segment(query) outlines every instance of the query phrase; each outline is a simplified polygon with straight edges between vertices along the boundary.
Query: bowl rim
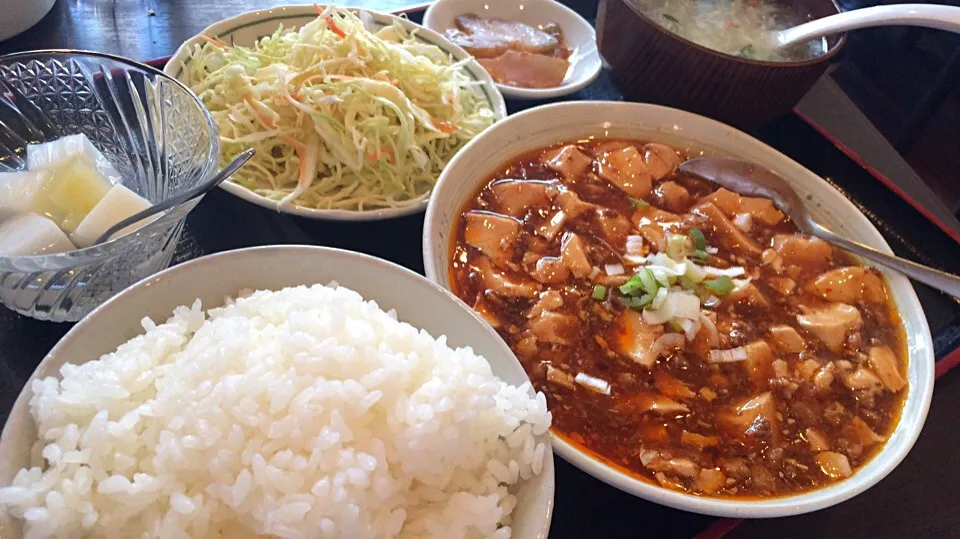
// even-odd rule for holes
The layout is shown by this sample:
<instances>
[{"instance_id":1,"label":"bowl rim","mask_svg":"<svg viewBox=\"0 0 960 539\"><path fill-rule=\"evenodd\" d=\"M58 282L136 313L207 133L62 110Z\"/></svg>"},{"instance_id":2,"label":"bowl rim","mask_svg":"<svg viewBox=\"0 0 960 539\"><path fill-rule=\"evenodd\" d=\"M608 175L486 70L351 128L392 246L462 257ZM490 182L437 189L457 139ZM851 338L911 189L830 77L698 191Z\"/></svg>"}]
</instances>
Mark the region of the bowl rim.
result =
<instances>
[{"instance_id":1,"label":"bowl rim","mask_svg":"<svg viewBox=\"0 0 960 539\"><path fill-rule=\"evenodd\" d=\"M771 61L745 58L715 50L692 41L668 30L646 15L629 0L599 0L601 5L607 2L621 2L645 23L656 30L661 35L665 35L702 53L706 53L717 58L742 64L763 67L804 67L830 61L840 53L847 40L847 32L839 33L839 37L834 45L828 48L824 54L803 60ZM844 13L835 0L829 0L837 14Z\"/></svg>"},{"instance_id":2,"label":"bowl rim","mask_svg":"<svg viewBox=\"0 0 960 539\"><path fill-rule=\"evenodd\" d=\"M23 268L33 268L41 270L52 270L65 269L113 257L136 246L143 235L155 233L170 227L173 222L185 216L203 198L200 196L177 206L168 209L154 217L150 222L133 232L96 245L64 252L36 255L0 256L0 267L10 267L16 271L34 271ZM219 170L219 132L211 114L194 93L183 83L152 66L127 58L113 54L77 49L42 49L0 55L0 65L4 65L12 61L45 58L69 59L77 57L102 58L143 71L172 83L189 97L204 117L206 130L210 139L206 162L201 173L201 180L208 178ZM0 78L0 84L7 84Z\"/></svg>"},{"instance_id":3,"label":"bowl rim","mask_svg":"<svg viewBox=\"0 0 960 539\"><path fill-rule=\"evenodd\" d=\"M37 24L41 20L52 10L55 0L39 0L32 3L29 8L23 9L18 18L5 18L0 24L0 42L12 39L22 34Z\"/></svg>"},{"instance_id":4,"label":"bowl rim","mask_svg":"<svg viewBox=\"0 0 960 539\"><path fill-rule=\"evenodd\" d=\"M59 357L60 353L74 335L86 331L86 327L100 322L100 318L134 295L165 279L187 279L196 267L212 264L221 266L233 259L241 259L252 256L271 256L278 252L288 252L291 256L306 257L314 254L340 260L346 258L364 261L375 266L378 271L403 275L418 282L448 299L451 307L458 309L478 322L477 330L502 350L505 357L514 361L524 377L529 378L512 351L482 317L450 291L420 274L395 262L369 254L340 248L305 244L283 244L247 247L208 254L168 268L140 280L102 303L67 331L46 354L26 380L0 430L0 449L11 442L9 438L13 434L6 428L15 416L22 420L32 420L28 407L31 393L31 385L41 371L52 369L51 365L56 363L55 371L47 375L60 378L59 369L70 360ZM553 436L539 435L537 440L544 443L551 452L545 454L542 476L545 483L540 487L548 493L546 511L539 514L536 539L546 539L550 529L556 501L556 468L552 450ZM374 301L383 309L384 298L363 297L365 301ZM287 287L328 283L301 283L285 285ZM0 515L0 532L4 532L4 515ZM204 312L222 305L203 306ZM82 363L91 361L98 358L87 358ZM433 330L425 328L434 337Z\"/></svg>"},{"instance_id":5,"label":"bowl rim","mask_svg":"<svg viewBox=\"0 0 960 539\"><path fill-rule=\"evenodd\" d=\"M361 211L310 208L290 203L280 208L277 202L262 196L228 179L220 184L220 188L246 201L265 208L287 214L319 220L346 221L374 221L403 217L424 212L433 189L421 200L403 207ZM204 36L221 36L224 32L231 33L253 25L264 24L278 18L280 13L290 18L317 17L314 5L301 5L291 4L244 12L212 23L198 33L184 40L169 59L163 70L171 78L182 76L182 68L192 54L191 50L194 45L202 42ZM439 47L458 61L467 60L462 69L479 81L495 117L494 124L505 119L508 114L503 96L492 78L467 52L438 33L420 24L415 23L404 17L409 9L401 9L396 12L384 12L356 6L343 6L352 11L365 11L374 16L398 21L409 30L415 30L432 44ZM319 4L320 9L330 4Z\"/></svg>"},{"instance_id":6,"label":"bowl rim","mask_svg":"<svg viewBox=\"0 0 960 539\"><path fill-rule=\"evenodd\" d=\"M544 6L549 10L554 10L564 13L589 33L591 39L587 41L585 46L590 47L587 55L596 55L598 60L594 69L578 79L567 82L552 88L527 88L507 85L495 82L496 87L505 95L520 100L531 100L555 98L576 92L593 83L599 76L603 68L603 63L597 45L597 35L594 26L573 9L555 0L527 0L523 5L532 9ZM436 0L429 5L423 16L423 26L429 28L442 35L443 29L436 29L431 15L436 13L437 6L441 6L451 0ZM496 16L495 12L490 14Z\"/></svg>"},{"instance_id":7,"label":"bowl rim","mask_svg":"<svg viewBox=\"0 0 960 539\"><path fill-rule=\"evenodd\" d=\"M897 425L891 434L901 433L902 439L894 452L884 454L886 446L863 466L877 465L871 470L860 469L849 478L812 490L786 496L761 499L745 499L704 497L673 491L635 477L608 463L603 459L566 441L562 436L553 434L553 447L562 458L588 474L622 491L669 507L713 516L747 518L770 518L804 514L841 503L869 489L893 471L911 450L920 434L932 400L935 364L932 339L926 317L915 291L906 276L889 274L886 280L903 292L895 305L902 318L916 323L919 350L908 349L908 366L915 365L919 373L916 382L910 384ZM611 117L640 116L646 112L656 111L722 131L725 136L763 148L765 152L791 168L801 171L820 188L832 190L832 195L844 209L862 218L866 226L862 229L870 238L867 242L887 253L893 252L880 233L855 205L830 184L789 157L746 133L710 118L673 108L643 103L600 101L596 102L567 102L544 105L523 111L492 127L473 140L451 162L438 182L435 193L443 194L447 184L453 185L468 180L462 176L454 178L458 160L463 160L488 138L500 138L514 126L530 117L548 119L540 125L550 125L549 119L558 117L563 109L583 109L578 117L588 113L597 118L600 107L612 110ZM441 226L452 227L453 223L442 224L440 218L441 208L438 203L430 203L426 214L423 237L423 259L426 276L437 283L439 272L447 273L447 268L433 265L438 253L443 253L442 259L449 260L450 244L438 245L433 241ZM691 141L697 140L689 128L675 138ZM911 402L915 404L914 415L908 418L903 413ZM498 163L489 167L489 173L502 162L497 156L487 156ZM557 138L556 142L577 139L577 134ZM511 150L511 156L521 155L523 150ZM457 212L466 198L457 201ZM454 206L448 201L443 208ZM476 188L484 181L476 180Z\"/></svg>"}]
</instances>

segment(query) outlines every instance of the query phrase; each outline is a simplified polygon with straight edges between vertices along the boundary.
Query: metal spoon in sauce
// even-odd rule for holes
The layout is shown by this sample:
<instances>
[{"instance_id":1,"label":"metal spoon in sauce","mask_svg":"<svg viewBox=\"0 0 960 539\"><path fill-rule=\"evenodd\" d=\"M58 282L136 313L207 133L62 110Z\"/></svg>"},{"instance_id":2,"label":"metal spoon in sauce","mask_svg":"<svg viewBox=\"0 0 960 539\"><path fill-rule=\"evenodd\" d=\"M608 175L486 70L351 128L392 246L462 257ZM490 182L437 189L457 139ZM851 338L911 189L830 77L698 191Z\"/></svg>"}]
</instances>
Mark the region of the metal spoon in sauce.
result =
<instances>
[{"instance_id":1,"label":"metal spoon in sauce","mask_svg":"<svg viewBox=\"0 0 960 539\"><path fill-rule=\"evenodd\" d=\"M805 42L815 38L867 27L900 25L925 27L950 31L960 33L960 7L926 4L898 4L871 7L853 10L815 20L784 30L772 33L772 41L777 49Z\"/></svg>"},{"instance_id":2,"label":"metal spoon in sauce","mask_svg":"<svg viewBox=\"0 0 960 539\"><path fill-rule=\"evenodd\" d=\"M744 195L768 198L782 211L788 215L801 232L821 239L848 251L898 272L950 295L960 298L960 277L881 252L863 244L844 238L825 228L814 220L808 212L800 196L781 178L772 172L760 166L731 159L716 157L703 157L686 161L679 166L679 171L708 180L728 189Z\"/></svg>"},{"instance_id":3,"label":"metal spoon in sauce","mask_svg":"<svg viewBox=\"0 0 960 539\"><path fill-rule=\"evenodd\" d=\"M255 154L255 150L251 148L241 153L230 163L218 173L199 185L178 195L174 196L120 221L112 226L93 242L97 245L106 242L116 233L131 225L163 212L210 191L232 175L250 159Z\"/></svg>"}]
</instances>

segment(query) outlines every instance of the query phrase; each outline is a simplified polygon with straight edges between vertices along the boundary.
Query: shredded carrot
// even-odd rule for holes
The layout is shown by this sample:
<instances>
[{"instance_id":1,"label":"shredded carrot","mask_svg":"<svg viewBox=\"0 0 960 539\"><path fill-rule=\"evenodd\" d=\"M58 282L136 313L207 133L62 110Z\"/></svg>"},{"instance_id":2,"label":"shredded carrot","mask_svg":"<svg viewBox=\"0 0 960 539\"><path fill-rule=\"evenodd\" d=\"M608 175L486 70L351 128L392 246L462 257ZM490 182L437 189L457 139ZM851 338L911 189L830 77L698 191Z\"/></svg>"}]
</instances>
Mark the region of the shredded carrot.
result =
<instances>
[{"instance_id":1,"label":"shredded carrot","mask_svg":"<svg viewBox=\"0 0 960 539\"><path fill-rule=\"evenodd\" d=\"M299 96L295 97L289 95L285 95L284 98L291 104L299 109L303 110L308 107L305 103L299 100ZM334 109L336 108L336 105L333 105Z\"/></svg>"},{"instance_id":2,"label":"shredded carrot","mask_svg":"<svg viewBox=\"0 0 960 539\"><path fill-rule=\"evenodd\" d=\"M324 21L330 29L332 31L341 38L346 38L346 34L343 30L338 27L332 17L329 15L324 18ZM323 15L324 10L318 4L314 3L313 6L318 15Z\"/></svg>"},{"instance_id":3,"label":"shredded carrot","mask_svg":"<svg viewBox=\"0 0 960 539\"><path fill-rule=\"evenodd\" d=\"M341 38L346 38L346 34L343 30L338 27L332 17L328 16L325 20L326 23L331 30L332 31Z\"/></svg>"},{"instance_id":4,"label":"shredded carrot","mask_svg":"<svg viewBox=\"0 0 960 539\"><path fill-rule=\"evenodd\" d=\"M244 102L253 110L255 116L267 127L272 129L276 127L272 119L264 114L258 108L246 94L243 98Z\"/></svg>"},{"instance_id":5,"label":"shredded carrot","mask_svg":"<svg viewBox=\"0 0 960 539\"><path fill-rule=\"evenodd\" d=\"M314 74L303 79L297 86L295 90L294 95L298 97L307 83L317 79L321 79L326 75L320 74Z\"/></svg>"},{"instance_id":6,"label":"shredded carrot","mask_svg":"<svg viewBox=\"0 0 960 539\"><path fill-rule=\"evenodd\" d=\"M446 134L453 134L459 129L451 123L447 121L434 120L433 123L436 128L440 131Z\"/></svg>"},{"instance_id":7,"label":"shredded carrot","mask_svg":"<svg viewBox=\"0 0 960 539\"><path fill-rule=\"evenodd\" d=\"M299 159L300 163L299 164L298 183L303 180L306 173L306 168L308 164L305 158L306 152L306 148L300 144L300 148L296 149Z\"/></svg>"},{"instance_id":8,"label":"shredded carrot","mask_svg":"<svg viewBox=\"0 0 960 539\"><path fill-rule=\"evenodd\" d=\"M290 137L283 137L280 139L289 145L294 148L297 154L299 162L298 182L302 180L306 172L307 162L305 158L307 153L305 145Z\"/></svg>"},{"instance_id":9,"label":"shredded carrot","mask_svg":"<svg viewBox=\"0 0 960 539\"><path fill-rule=\"evenodd\" d=\"M392 164L396 164L396 159L394 151L392 147L387 147L378 152L368 152L366 155L367 160L371 162L375 162L381 158L385 158Z\"/></svg>"},{"instance_id":10,"label":"shredded carrot","mask_svg":"<svg viewBox=\"0 0 960 539\"><path fill-rule=\"evenodd\" d=\"M306 147L300 142L288 136L285 136L280 139L292 147L297 151L299 155L301 155L306 152Z\"/></svg>"},{"instance_id":11,"label":"shredded carrot","mask_svg":"<svg viewBox=\"0 0 960 539\"><path fill-rule=\"evenodd\" d=\"M199 36L212 45L222 50L226 50L228 48L225 44L218 40L212 37L204 35Z\"/></svg>"}]
</instances>

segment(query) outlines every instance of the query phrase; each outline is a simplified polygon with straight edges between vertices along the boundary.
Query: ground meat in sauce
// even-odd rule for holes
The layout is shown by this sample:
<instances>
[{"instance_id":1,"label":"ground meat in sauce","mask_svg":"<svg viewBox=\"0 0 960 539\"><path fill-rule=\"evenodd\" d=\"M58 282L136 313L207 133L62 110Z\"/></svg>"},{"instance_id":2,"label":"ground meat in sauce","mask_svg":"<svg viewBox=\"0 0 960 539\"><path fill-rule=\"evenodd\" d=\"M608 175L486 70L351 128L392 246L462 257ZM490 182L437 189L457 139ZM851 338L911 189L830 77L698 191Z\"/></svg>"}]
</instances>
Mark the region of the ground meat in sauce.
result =
<instances>
[{"instance_id":1,"label":"ground meat in sauce","mask_svg":"<svg viewBox=\"0 0 960 539\"><path fill-rule=\"evenodd\" d=\"M822 241L800 235L795 226L766 200L746 198L674 171L685 155L661 144L619 140L591 140L539 149L502 166L464 209L454 241L451 273L456 293L486 317L517 354L537 389L546 393L558 434L637 476L670 488L703 495L729 497L781 496L811 490L850 475L876 453L897 423L905 392L905 341L900 320L878 275ZM645 256L663 252L679 236L689 237L686 254L695 242L696 229L708 244L697 260L702 267L744 269L734 289L714 294L701 283L681 285L699 298L702 315L692 335L674 322L653 325L620 289L644 263L625 255Z\"/></svg>"}]
</instances>

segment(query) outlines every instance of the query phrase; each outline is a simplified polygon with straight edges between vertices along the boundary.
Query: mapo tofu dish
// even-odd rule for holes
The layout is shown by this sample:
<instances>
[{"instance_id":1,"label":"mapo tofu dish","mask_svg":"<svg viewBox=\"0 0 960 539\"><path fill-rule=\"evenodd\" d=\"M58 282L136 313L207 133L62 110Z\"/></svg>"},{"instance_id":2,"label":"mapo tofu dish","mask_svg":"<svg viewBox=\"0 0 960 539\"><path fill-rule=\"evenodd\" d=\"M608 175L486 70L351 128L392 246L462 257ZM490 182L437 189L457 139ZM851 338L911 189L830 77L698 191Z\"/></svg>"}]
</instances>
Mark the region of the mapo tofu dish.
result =
<instances>
[{"instance_id":1,"label":"mapo tofu dish","mask_svg":"<svg viewBox=\"0 0 960 539\"><path fill-rule=\"evenodd\" d=\"M880 449L897 424L907 387L905 338L900 320L879 274L821 240L805 236L768 199L748 198L675 171L684 153L660 143L591 139L530 152L502 166L462 210L454 239L451 278L455 292L484 316L514 350L535 386L547 395L558 435L630 474L688 494L724 497L770 497L801 493L850 476Z\"/></svg>"}]
</instances>

